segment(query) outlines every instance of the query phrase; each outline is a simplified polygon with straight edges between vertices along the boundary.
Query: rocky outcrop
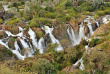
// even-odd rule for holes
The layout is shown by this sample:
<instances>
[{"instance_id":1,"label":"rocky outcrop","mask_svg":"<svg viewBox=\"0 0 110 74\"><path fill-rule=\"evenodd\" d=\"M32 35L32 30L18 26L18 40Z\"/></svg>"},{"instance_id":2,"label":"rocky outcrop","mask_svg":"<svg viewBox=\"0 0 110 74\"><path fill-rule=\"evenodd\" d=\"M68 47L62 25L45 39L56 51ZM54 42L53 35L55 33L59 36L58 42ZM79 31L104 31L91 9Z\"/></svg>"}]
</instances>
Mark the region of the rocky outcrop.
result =
<instances>
[{"instance_id":1,"label":"rocky outcrop","mask_svg":"<svg viewBox=\"0 0 110 74\"><path fill-rule=\"evenodd\" d=\"M86 36L89 32L89 29L87 25L85 25L85 27L84 32L85 30L85 34Z\"/></svg>"},{"instance_id":2,"label":"rocky outcrop","mask_svg":"<svg viewBox=\"0 0 110 74\"><path fill-rule=\"evenodd\" d=\"M93 31L95 31L98 27L96 22L92 20L90 20L90 21L92 25Z\"/></svg>"},{"instance_id":3,"label":"rocky outcrop","mask_svg":"<svg viewBox=\"0 0 110 74\"><path fill-rule=\"evenodd\" d=\"M32 28L35 33L37 34L37 38L40 39L43 35L44 37L45 31L40 28L32 27L34 28Z\"/></svg>"},{"instance_id":4,"label":"rocky outcrop","mask_svg":"<svg viewBox=\"0 0 110 74\"><path fill-rule=\"evenodd\" d=\"M18 31L18 26L12 26L4 25L0 25L0 30L5 30L9 31L14 34L16 34L20 31Z\"/></svg>"},{"instance_id":5,"label":"rocky outcrop","mask_svg":"<svg viewBox=\"0 0 110 74\"><path fill-rule=\"evenodd\" d=\"M7 33L6 35L5 31L0 31L0 39L2 39L7 37Z\"/></svg>"},{"instance_id":6,"label":"rocky outcrop","mask_svg":"<svg viewBox=\"0 0 110 74\"><path fill-rule=\"evenodd\" d=\"M67 27L67 25L65 24L61 24L57 26L56 26L53 31L53 34L55 37L56 38L59 40L66 39L68 39L68 36L66 31Z\"/></svg>"},{"instance_id":7,"label":"rocky outcrop","mask_svg":"<svg viewBox=\"0 0 110 74\"><path fill-rule=\"evenodd\" d=\"M79 28L78 23L73 19L74 20L70 20L69 23L73 28L75 31L76 32L78 32ZM80 22L79 23L80 25Z\"/></svg>"}]
</instances>

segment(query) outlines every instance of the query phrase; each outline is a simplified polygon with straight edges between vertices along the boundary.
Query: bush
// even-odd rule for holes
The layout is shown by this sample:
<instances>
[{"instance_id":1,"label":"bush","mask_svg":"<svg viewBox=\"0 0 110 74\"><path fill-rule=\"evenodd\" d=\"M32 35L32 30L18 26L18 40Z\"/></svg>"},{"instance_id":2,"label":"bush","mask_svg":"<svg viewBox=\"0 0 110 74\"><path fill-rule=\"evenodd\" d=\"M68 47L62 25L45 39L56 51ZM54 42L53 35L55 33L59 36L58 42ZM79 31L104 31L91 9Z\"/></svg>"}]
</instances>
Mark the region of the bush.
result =
<instances>
[{"instance_id":1,"label":"bush","mask_svg":"<svg viewBox=\"0 0 110 74\"><path fill-rule=\"evenodd\" d=\"M40 38L42 37L43 33L42 31L38 32L37 33L37 37Z\"/></svg>"},{"instance_id":2,"label":"bush","mask_svg":"<svg viewBox=\"0 0 110 74\"><path fill-rule=\"evenodd\" d=\"M88 2L85 2L81 4L80 7L82 11L94 11L94 7L93 7L92 3Z\"/></svg>"},{"instance_id":3,"label":"bush","mask_svg":"<svg viewBox=\"0 0 110 74\"><path fill-rule=\"evenodd\" d=\"M15 38L10 38L11 43L12 42L15 42Z\"/></svg>"},{"instance_id":4,"label":"bush","mask_svg":"<svg viewBox=\"0 0 110 74\"><path fill-rule=\"evenodd\" d=\"M3 21L2 18L1 20L0 18L0 25Z\"/></svg>"},{"instance_id":5,"label":"bush","mask_svg":"<svg viewBox=\"0 0 110 74\"><path fill-rule=\"evenodd\" d=\"M97 38L93 39L95 38L93 38L90 43L90 47L94 47L95 46L99 43L99 39Z\"/></svg>"},{"instance_id":6,"label":"bush","mask_svg":"<svg viewBox=\"0 0 110 74\"><path fill-rule=\"evenodd\" d=\"M32 71L37 73L40 74L44 74L49 73L50 70L51 73L54 72L54 67L48 60L44 59L40 59L42 58L39 59L35 62L33 63L32 67Z\"/></svg>"}]
</instances>

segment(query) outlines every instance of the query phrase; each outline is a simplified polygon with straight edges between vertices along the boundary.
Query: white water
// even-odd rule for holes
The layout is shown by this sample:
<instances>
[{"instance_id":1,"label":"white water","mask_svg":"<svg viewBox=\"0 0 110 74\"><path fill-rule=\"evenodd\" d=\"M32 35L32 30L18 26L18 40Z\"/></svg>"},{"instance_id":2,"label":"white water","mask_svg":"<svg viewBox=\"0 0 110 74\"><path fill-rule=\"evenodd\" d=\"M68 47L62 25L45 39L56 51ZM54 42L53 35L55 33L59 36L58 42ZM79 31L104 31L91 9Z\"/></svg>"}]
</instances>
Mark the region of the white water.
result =
<instances>
[{"instance_id":1,"label":"white water","mask_svg":"<svg viewBox=\"0 0 110 74\"><path fill-rule=\"evenodd\" d=\"M8 5L3 5L4 10L7 11L9 10Z\"/></svg>"},{"instance_id":2,"label":"white water","mask_svg":"<svg viewBox=\"0 0 110 74\"><path fill-rule=\"evenodd\" d=\"M24 60L25 57L20 54L17 49L18 49L17 45L14 46L16 46L16 50L14 50L10 49L6 43L2 42L2 40L0 40L0 44L4 46L13 52L19 59ZM15 43L16 45L16 42Z\"/></svg>"},{"instance_id":3,"label":"white water","mask_svg":"<svg viewBox=\"0 0 110 74\"><path fill-rule=\"evenodd\" d=\"M5 43L1 41L3 40L0 40L0 44L4 46L9 49L8 45Z\"/></svg>"},{"instance_id":4,"label":"white water","mask_svg":"<svg viewBox=\"0 0 110 74\"><path fill-rule=\"evenodd\" d=\"M93 20L96 24L98 28L100 26L98 22L97 21L93 19Z\"/></svg>"},{"instance_id":5,"label":"white water","mask_svg":"<svg viewBox=\"0 0 110 74\"><path fill-rule=\"evenodd\" d=\"M43 53L44 47L45 49L44 38L43 37L39 39L38 44L38 49L40 49L40 53Z\"/></svg>"},{"instance_id":6,"label":"white water","mask_svg":"<svg viewBox=\"0 0 110 74\"><path fill-rule=\"evenodd\" d=\"M15 50L20 51L20 48L16 40L14 43Z\"/></svg>"},{"instance_id":7,"label":"white water","mask_svg":"<svg viewBox=\"0 0 110 74\"><path fill-rule=\"evenodd\" d=\"M56 47L56 50L59 51L63 50L63 48L60 43L59 40L58 40L53 36L52 32L54 28L50 28L47 26L45 26L41 29L45 30L46 34L50 34L49 35L51 39L51 42L52 44L57 43L58 45L58 47Z\"/></svg>"},{"instance_id":8,"label":"white water","mask_svg":"<svg viewBox=\"0 0 110 74\"><path fill-rule=\"evenodd\" d=\"M28 34L30 35L30 39L32 39L33 46L34 45L37 49L38 46L36 36L35 32L30 28L29 29Z\"/></svg>"},{"instance_id":9,"label":"white water","mask_svg":"<svg viewBox=\"0 0 110 74\"><path fill-rule=\"evenodd\" d=\"M19 26L18 25L19 32L22 32L23 30L23 28L22 28Z\"/></svg>"},{"instance_id":10,"label":"white water","mask_svg":"<svg viewBox=\"0 0 110 74\"><path fill-rule=\"evenodd\" d=\"M104 24L106 24L110 22L110 15L105 15L107 16L104 16L102 20Z\"/></svg>"},{"instance_id":11,"label":"white water","mask_svg":"<svg viewBox=\"0 0 110 74\"><path fill-rule=\"evenodd\" d=\"M17 37L23 37L23 32L21 32L16 35L15 35L8 31L5 31L8 36Z\"/></svg>"},{"instance_id":12,"label":"white water","mask_svg":"<svg viewBox=\"0 0 110 74\"><path fill-rule=\"evenodd\" d=\"M25 57L27 55L28 57L32 57L34 52L33 53L33 49L29 47L29 45L22 39L20 39L21 45L22 43L23 48L24 48L28 51L25 53ZM28 53L29 54L27 54L27 53Z\"/></svg>"},{"instance_id":13,"label":"white water","mask_svg":"<svg viewBox=\"0 0 110 74\"><path fill-rule=\"evenodd\" d=\"M68 26L67 31L68 37L69 35L70 41L71 41L73 46L77 44L79 44L82 39L88 39L90 35L91 36L94 32L92 27L92 23L89 21L92 20L96 23L97 27L99 27L99 23L91 16L89 16L83 21L88 23L87 24L87 25L89 29L89 33L88 33L86 37L85 35L85 27L84 27L82 22L79 26L79 32L77 36L74 30L71 26L72 25L67 24Z\"/></svg>"},{"instance_id":14,"label":"white water","mask_svg":"<svg viewBox=\"0 0 110 74\"><path fill-rule=\"evenodd\" d=\"M80 63L79 69L84 70L85 70L83 62L83 59L82 58L79 60L74 64L72 65L75 66L76 66Z\"/></svg>"},{"instance_id":15,"label":"white water","mask_svg":"<svg viewBox=\"0 0 110 74\"><path fill-rule=\"evenodd\" d=\"M92 28L92 26L90 20L91 19L93 18L89 16L87 17L89 18L87 18L83 21L89 23L87 25L89 29L90 33L90 37L94 32Z\"/></svg>"},{"instance_id":16,"label":"white water","mask_svg":"<svg viewBox=\"0 0 110 74\"><path fill-rule=\"evenodd\" d=\"M15 46L15 50L10 49L7 44L3 42L1 41L3 40L0 40L0 44L4 45L5 47L9 49L15 54L16 54L18 58L24 60L25 57L32 57L34 52L35 52L34 49L35 51L34 47L38 48L40 51L40 53L43 53L44 47L45 49L44 39L45 38L41 37L38 42L37 41L36 35L34 31L30 28L28 32L28 34L31 36L28 38L32 39L32 44L30 43L27 37L23 35L23 30L25 29L22 29L22 28L18 26L19 30L19 33L15 35L8 31L5 31L9 38L9 36L10 36L19 38L21 43L24 49L25 47L26 49L26 50L24 54L22 56L20 50L21 50L19 45L18 45L16 40L14 46ZM77 36L75 32L73 29L70 25L68 25L69 27L67 28L67 32L69 36L70 40L71 40L73 45L79 44L82 38L85 39L86 35L85 37L84 30L84 26L81 24L79 27L79 32ZM49 28L48 26L44 26L43 29L45 30L46 34L49 34L51 41L52 45L53 43L57 43L58 44L58 48L57 46L56 49L58 51L64 50L63 49L59 41L60 40L58 40L53 36L52 32L54 28ZM88 25L90 32L91 36L93 32L91 23L90 22L90 17L89 17L85 20L89 23L86 25ZM83 66L84 65L80 65L79 69L80 67L80 69L84 69ZM80 59L80 63L84 61ZM97 24L98 22L94 20ZM27 42L24 41L25 38ZM74 65L78 63L77 61ZM96 25L99 26L99 24ZM28 56L27 54L28 52Z\"/></svg>"},{"instance_id":17,"label":"white water","mask_svg":"<svg viewBox=\"0 0 110 74\"><path fill-rule=\"evenodd\" d=\"M85 26L81 25L80 24L78 36L76 36L74 29L69 25L68 24L67 33L68 34L70 39L72 43L72 45L74 45L79 44L82 38L85 39L84 27Z\"/></svg>"},{"instance_id":18,"label":"white water","mask_svg":"<svg viewBox=\"0 0 110 74\"><path fill-rule=\"evenodd\" d=\"M67 32L72 43L72 45L78 44L77 43L74 30L73 29L70 25L68 25ZM69 29L69 27L70 27L70 28ZM70 31L71 31L71 32L70 33Z\"/></svg>"},{"instance_id":19,"label":"white water","mask_svg":"<svg viewBox=\"0 0 110 74\"><path fill-rule=\"evenodd\" d=\"M79 40L78 44L80 42L82 38L85 39L85 35L84 26L82 25L80 25L79 32Z\"/></svg>"}]
</instances>

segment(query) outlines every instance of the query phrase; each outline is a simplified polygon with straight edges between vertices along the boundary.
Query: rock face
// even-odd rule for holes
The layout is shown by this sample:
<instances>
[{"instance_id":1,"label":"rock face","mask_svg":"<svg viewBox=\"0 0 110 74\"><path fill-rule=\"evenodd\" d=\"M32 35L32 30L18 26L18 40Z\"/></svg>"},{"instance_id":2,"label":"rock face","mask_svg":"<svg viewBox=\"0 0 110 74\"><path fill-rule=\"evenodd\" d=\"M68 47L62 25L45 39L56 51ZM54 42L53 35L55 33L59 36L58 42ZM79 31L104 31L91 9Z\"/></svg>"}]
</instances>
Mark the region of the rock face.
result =
<instances>
[{"instance_id":1,"label":"rock face","mask_svg":"<svg viewBox=\"0 0 110 74\"><path fill-rule=\"evenodd\" d=\"M97 29L96 30L93 35L93 36L100 35L107 34L109 28L109 24L105 25L107 26L103 25L102 25Z\"/></svg>"},{"instance_id":2,"label":"rock face","mask_svg":"<svg viewBox=\"0 0 110 74\"><path fill-rule=\"evenodd\" d=\"M99 24L103 24L103 20L102 22L103 16L102 16L100 17L99 17L95 19Z\"/></svg>"},{"instance_id":3,"label":"rock face","mask_svg":"<svg viewBox=\"0 0 110 74\"><path fill-rule=\"evenodd\" d=\"M65 24L61 24L57 26L56 26L53 31L53 34L55 37L56 38L59 40L66 39L68 39L68 36L66 31L67 27L67 25Z\"/></svg>"},{"instance_id":4,"label":"rock face","mask_svg":"<svg viewBox=\"0 0 110 74\"><path fill-rule=\"evenodd\" d=\"M85 32L85 36L86 35L89 33L89 29L87 25L85 25L85 30L84 28Z\"/></svg>"},{"instance_id":5,"label":"rock face","mask_svg":"<svg viewBox=\"0 0 110 74\"><path fill-rule=\"evenodd\" d=\"M98 27L96 22L92 20L89 21L92 23L92 28L94 32Z\"/></svg>"},{"instance_id":6,"label":"rock face","mask_svg":"<svg viewBox=\"0 0 110 74\"><path fill-rule=\"evenodd\" d=\"M18 26L12 26L4 25L0 25L0 30L6 30L12 32L13 34L17 34L18 32Z\"/></svg>"},{"instance_id":7,"label":"rock face","mask_svg":"<svg viewBox=\"0 0 110 74\"><path fill-rule=\"evenodd\" d=\"M5 25L0 25L0 30L10 30L10 27Z\"/></svg>"},{"instance_id":8,"label":"rock face","mask_svg":"<svg viewBox=\"0 0 110 74\"><path fill-rule=\"evenodd\" d=\"M76 31L74 32L78 32L79 28L79 27L75 20L70 20L69 22L70 26L71 24L74 30ZM80 22L79 23L80 25Z\"/></svg>"}]
</instances>

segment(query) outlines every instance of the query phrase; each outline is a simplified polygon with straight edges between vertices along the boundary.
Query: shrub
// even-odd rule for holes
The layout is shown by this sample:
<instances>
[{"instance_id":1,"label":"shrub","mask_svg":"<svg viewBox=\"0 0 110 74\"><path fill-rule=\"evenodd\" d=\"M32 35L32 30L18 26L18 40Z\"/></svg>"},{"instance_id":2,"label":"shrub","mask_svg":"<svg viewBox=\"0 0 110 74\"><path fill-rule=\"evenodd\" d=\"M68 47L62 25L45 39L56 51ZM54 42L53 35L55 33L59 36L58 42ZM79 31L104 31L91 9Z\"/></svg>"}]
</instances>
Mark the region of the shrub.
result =
<instances>
[{"instance_id":1,"label":"shrub","mask_svg":"<svg viewBox=\"0 0 110 74\"><path fill-rule=\"evenodd\" d=\"M42 58L39 59L35 62L33 63L32 67L32 71L33 71L39 74L45 74L49 72L50 70L51 74L54 70L54 67L48 60L44 59L40 59Z\"/></svg>"},{"instance_id":2,"label":"shrub","mask_svg":"<svg viewBox=\"0 0 110 74\"><path fill-rule=\"evenodd\" d=\"M2 18L1 20L0 18L0 25L3 21Z\"/></svg>"},{"instance_id":3,"label":"shrub","mask_svg":"<svg viewBox=\"0 0 110 74\"><path fill-rule=\"evenodd\" d=\"M40 38L42 37L43 33L42 31L38 32L37 33L37 37Z\"/></svg>"},{"instance_id":4,"label":"shrub","mask_svg":"<svg viewBox=\"0 0 110 74\"><path fill-rule=\"evenodd\" d=\"M60 41L62 46L63 46L64 50L66 48L68 48L68 46L72 44L71 43L69 40L65 39L64 39Z\"/></svg>"},{"instance_id":5,"label":"shrub","mask_svg":"<svg viewBox=\"0 0 110 74\"><path fill-rule=\"evenodd\" d=\"M10 38L10 41L15 42L15 38Z\"/></svg>"},{"instance_id":6,"label":"shrub","mask_svg":"<svg viewBox=\"0 0 110 74\"><path fill-rule=\"evenodd\" d=\"M97 38L93 39L95 38L93 38L90 43L90 47L94 47L95 46L99 43L99 39Z\"/></svg>"},{"instance_id":7,"label":"shrub","mask_svg":"<svg viewBox=\"0 0 110 74\"><path fill-rule=\"evenodd\" d=\"M93 5L91 5L93 4L89 2L85 2L81 4L80 7L82 11L93 11L94 9Z\"/></svg>"}]
</instances>

